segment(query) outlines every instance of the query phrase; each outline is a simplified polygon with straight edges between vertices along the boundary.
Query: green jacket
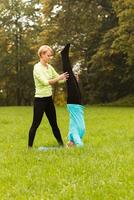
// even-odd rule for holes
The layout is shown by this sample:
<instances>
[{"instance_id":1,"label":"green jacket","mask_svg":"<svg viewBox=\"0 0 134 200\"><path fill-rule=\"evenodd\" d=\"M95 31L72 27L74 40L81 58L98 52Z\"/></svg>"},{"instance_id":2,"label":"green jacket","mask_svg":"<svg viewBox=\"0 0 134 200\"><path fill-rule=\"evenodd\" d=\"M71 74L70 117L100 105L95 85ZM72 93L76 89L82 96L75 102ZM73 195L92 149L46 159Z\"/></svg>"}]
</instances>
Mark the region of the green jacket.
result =
<instances>
[{"instance_id":1,"label":"green jacket","mask_svg":"<svg viewBox=\"0 0 134 200\"><path fill-rule=\"evenodd\" d=\"M59 75L55 70L50 64L48 64L48 68L45 68L41 62L38 62L38 63L34 65L33 75L35 84L35 97L47 97L52 96L52 87L49 83L48 80L53 79L59 76Z\"/></svg>"}]
</instances>

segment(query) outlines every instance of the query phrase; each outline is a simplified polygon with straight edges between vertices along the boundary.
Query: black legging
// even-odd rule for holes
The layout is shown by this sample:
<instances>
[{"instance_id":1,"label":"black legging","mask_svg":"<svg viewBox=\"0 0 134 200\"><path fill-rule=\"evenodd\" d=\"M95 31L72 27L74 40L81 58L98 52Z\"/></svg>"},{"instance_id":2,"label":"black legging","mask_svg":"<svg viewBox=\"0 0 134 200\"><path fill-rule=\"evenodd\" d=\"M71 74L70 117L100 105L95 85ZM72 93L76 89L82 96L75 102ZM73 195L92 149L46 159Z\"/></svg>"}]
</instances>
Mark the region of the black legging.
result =
<instances>
[{"instance_id":1,"label":"black legging","mask_svg":"<svg viewBox=\"0 0 134 200\"><path fill-rule=\"evenodd\" d=\"M72 69L69 58L69 50L70 44L67 44L64 49L63 49L61 53L63 66L63 70L64 72L68 72L69 74L69 79L67 81L67 103L70 104L80 104L81 106L82 102L81 95L78 83L76 79L72 70Z\"/></svg>"},{"instance_id":2,"label":"black legging","mask_svg":"<svg viewBox=\"0 0 134 200\"><path fill-rule=\"evenodd\" d=\"M60 131L57 124L56 113L55 108L51 95L51 97L35 98L34 101L34 109L33 122L29 132L29 136L28 145L30 147L32 147L36 132L36 131L40 124L44 113L44 111L48 119L52 129L54 135L59 144L59 145L63 145L63 142L61 136Z\"/></svg>"}]
</instances>

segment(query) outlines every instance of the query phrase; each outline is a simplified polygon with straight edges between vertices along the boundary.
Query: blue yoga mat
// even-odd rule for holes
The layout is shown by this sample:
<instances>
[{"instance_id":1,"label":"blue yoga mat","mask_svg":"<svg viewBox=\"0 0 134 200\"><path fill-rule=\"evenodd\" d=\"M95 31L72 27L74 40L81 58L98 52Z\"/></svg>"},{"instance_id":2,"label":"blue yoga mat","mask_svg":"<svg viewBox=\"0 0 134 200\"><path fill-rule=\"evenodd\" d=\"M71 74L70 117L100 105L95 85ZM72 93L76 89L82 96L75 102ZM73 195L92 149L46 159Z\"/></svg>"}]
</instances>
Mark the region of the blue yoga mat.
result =
<instances>
[{"instance_id":1,"label":"blue yoga mat","mask_svg":"<svg viewBox=\"0 0 134 200\"><path fill-rule=\"evenodd\" d=\"M44 146L42 146L37 149L40 151L44 151L53 150L57 150L62 148L59 147L55 147L49 146L51 147Z\"/></svg>"}]
</instances>

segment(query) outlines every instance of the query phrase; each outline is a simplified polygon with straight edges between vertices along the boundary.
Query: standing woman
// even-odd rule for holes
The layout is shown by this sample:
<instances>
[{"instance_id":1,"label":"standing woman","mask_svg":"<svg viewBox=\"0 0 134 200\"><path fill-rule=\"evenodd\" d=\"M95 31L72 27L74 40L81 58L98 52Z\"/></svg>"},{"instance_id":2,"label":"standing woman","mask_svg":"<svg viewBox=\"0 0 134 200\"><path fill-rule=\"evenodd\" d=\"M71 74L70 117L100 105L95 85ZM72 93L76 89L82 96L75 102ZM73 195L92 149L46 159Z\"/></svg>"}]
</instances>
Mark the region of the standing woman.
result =
<instances>
[{"instance_id":1,"label":"standing woman","mask_svg":"<svg viewBox=\"0 0 134 200\"><path fill-rule=\"evenodd\" d=\"M67 44L61 53L63 65L63 71L69 73L69 77L66 83L67 83L67 108L69 112L70 120L69 130L68 137L68 147L75 146L73 145L79 146L83 146L83 141L82 141L85 131L84 112L84 108L82 104L82 99L80 90L77 79L76 78L72 70L72 69L69 58L69 52L70 44Z\"/></svg>"},{"instance_id":2,"label":"standing woman","mask_svg":"<svg viewBox=\"0 0 134 200\"><path fill-rule=\"evenodd\" d=\"M48 45L44 45L40 47L38 51L38 55L40 60L39 62L35 64L33 72L34 81L35 85L35 94L34 103L33 116L33 120L32 125L29 131L28 147L32 147L33 145L34 140L37 128L38 128L41 122L44 113L44 111L46 115L50 124L54 135L59 145L63 145L63 141L57 123L56 112L52 97L52 85L60 81L63 82L67 80L68 78L68 73L66 72L60 75L56 72L54 68L49 64L50 58L51 60L53 53L53 51Z\"/></svg>"}]
</instances>

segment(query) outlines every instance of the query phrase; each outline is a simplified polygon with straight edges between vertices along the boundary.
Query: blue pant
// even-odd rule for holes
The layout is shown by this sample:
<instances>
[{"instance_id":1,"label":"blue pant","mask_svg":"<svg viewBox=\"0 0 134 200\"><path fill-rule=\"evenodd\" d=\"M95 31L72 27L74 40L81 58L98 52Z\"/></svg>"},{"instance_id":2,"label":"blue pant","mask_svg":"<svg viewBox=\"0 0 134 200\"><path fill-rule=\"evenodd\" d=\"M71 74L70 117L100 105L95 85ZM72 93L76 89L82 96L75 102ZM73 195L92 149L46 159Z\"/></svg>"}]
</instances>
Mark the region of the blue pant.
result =
<instances>
[{"instance_id":1,"label":"blue pant","mask_svg":"<svg viewBox=\"0 0 134 200\"><path fill-rule=\"evenodd\" d=\"M84 113L84 107L82 105L76 104L67 104L67 108L69 112L70 119L69 126L69 130L68 137L69 141L75 142L73 143L77 146L83 146L83 142L82 139L84 135L85 131Z\"/></svg>"}]
</instances>

